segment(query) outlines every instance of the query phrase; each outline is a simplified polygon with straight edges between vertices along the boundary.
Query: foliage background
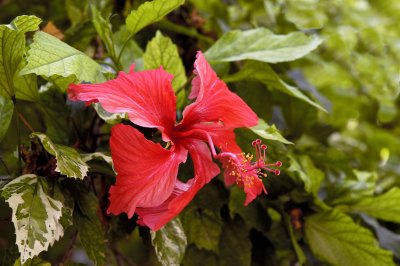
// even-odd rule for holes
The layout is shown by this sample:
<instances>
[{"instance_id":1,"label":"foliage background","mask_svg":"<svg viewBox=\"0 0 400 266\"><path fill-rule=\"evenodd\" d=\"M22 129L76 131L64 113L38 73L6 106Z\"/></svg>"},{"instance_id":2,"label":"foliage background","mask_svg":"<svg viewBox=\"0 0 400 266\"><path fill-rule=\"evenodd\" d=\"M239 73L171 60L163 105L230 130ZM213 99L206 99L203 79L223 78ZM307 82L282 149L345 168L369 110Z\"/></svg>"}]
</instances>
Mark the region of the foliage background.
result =
<instances>
[{"instance_id":1,"label":"foliage background","mask_svg":"<svg viewBox=\"0 0 400 266\"><path fill-rule=\"evenodd\" d=\"M58 264L135 265L181 264L186 265L291 265L297 262L301 265L389 265L398 263L400 256L400 205L399 81L400 4L395 0L337 0L329 1L307 0L219 0L156 1L143 7L143 1L36 0L26 1L13 0L0 3L0 23L12 26L1 26L0 43L0 168L2 195L0 202L0 265L11 265L34 255L28 254L30 244L21 244L15 237L40 242L46 251L27 261L28 265ZM178 218L156 233L135 224L135 219L106 215L108 187L115 182L107 151L111 125L125 118L66 100L65 87L72 82L97 82L114 77L117 70L127 70L132 62L138 70L156 68L161 64L176 77L174 83L181 109L186 105L196 50L205 51L218 75L249 104L262 120L257 128L237 130L238 141L244 150L251 152L251 141L258 137L266 139L271 160L282 160L284 165L280 176L269 175L265 182L269 195L262 195L247 207L243 207L244 193L236 187L226 188L220 176L207 185ZM55 231L45 239L38 237L48 231L39 225L52 219L60 222L62 229L51 223ZM45 51L51 51L70 67L66 69L50 63L54 59ZM180 168L180 178L191 178L190 167ZM44 33L35 33L38 24L42 30L61 39L65 44ZM16 220L33 225L33 229L26 231ZM145 11L141 19L135 21L137 8ZM265 54L249 56L250 48ZM19 212L13 221L12 209ZM155 132L143 130L149 137ZM15 18L22 15L34 15L38 17L23 17ZM63 61L73 54L71 62ZM18 208L16 199L23 199Z\"/></svg>"}]
</instances>

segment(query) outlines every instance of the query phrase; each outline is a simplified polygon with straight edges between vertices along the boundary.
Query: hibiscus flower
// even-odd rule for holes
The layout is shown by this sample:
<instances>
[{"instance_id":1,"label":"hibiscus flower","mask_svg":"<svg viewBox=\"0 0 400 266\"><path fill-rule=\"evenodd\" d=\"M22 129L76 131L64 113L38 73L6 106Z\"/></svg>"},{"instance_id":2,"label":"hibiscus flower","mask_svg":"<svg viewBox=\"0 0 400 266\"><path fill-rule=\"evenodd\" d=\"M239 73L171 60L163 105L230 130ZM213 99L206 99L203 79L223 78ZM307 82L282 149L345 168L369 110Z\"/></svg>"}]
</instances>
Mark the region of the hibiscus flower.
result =
<instances>
[{"instance_id":1,"label":"hibiscus flower","mask_svg":"<svg viewBox=\"0 0 400 266\"><path fill-rule=\"evenodd\" d=\"M117 175L115 185L110 188L109 194L110 204L107 212L114 214L127 213L128 217L132 217L134 213L138 213L138 223L156 231L181 212L203 186L219 173L219 167L211 159L221 159L224 163L227 158L237 158L241 152L235 141L234 128L249 127L258 124L258 117L240 97L230 91L224 82L220 80L205 59L202 53L198 52L194 67L195 77L192 82L192 90L188 98L196 100L183 110L183 119L178 123L176 119L176 100L171 83L173 76L166 72L163 68L138 72L134 72L132 67L129 73L120 72L117 78L100 84L73 84L69 86L68 95L70 100L80 100L89 103L99 102L106 111L113 113L127 113L130 121L141 127L156 128L161 132L162 140L168 143L166 147L145 138L142 133L133 127L121 124L116 125L111 129L110 148ZM177 179L179 165L186 161L189 153L194 165L194 177L185 183ZM221 152L218 155L213 145L220 148ZM230 163L227 168L232 169L235 163Z\"/></svg>"}]
</instances>

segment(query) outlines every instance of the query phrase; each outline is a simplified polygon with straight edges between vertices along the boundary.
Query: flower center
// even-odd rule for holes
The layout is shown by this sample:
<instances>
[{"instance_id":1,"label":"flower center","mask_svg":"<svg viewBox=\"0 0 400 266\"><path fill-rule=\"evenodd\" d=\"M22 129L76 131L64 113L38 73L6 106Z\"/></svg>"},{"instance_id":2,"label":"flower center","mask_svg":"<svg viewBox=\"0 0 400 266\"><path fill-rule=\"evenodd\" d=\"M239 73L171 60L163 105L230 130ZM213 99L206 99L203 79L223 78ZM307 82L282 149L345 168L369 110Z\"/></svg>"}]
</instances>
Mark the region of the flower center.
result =
<instances>
[{"instance_id":1,"label":"flower center","mask_svg":"<svg viewBox=\"0 0 400 266\"><path fill-rule=\"evenodd\" d=\"M257 139L252 142L253 147L255 148L256 157L254 162L254 155L242 153L240 154L235 154L228 152L222 152L217 155L223 163L225 168L229 175L236 178L236 183L245 187L252 187L255 183L255 177L260 179L267 176L266 172L270 172L276 175L280 175L280 170L271 167L281 167L283 162L279 161L272 163L267 163L267 158L266 154L267 146L262 143L260 139Z\"/></svg>"}]
</instances>

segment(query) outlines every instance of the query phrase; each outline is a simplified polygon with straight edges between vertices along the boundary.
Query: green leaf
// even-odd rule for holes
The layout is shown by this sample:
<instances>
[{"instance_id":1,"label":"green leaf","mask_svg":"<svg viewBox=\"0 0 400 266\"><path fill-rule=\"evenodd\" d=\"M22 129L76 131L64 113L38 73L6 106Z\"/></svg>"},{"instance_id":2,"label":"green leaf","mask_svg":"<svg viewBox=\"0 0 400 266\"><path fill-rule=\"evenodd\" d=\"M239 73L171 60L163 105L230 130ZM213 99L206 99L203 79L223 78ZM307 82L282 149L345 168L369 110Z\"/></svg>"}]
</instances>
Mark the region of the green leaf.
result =
<instances>
[{"instance_id":1,"label":"green leaf","mask_svg":"<svg viewBox=\"0 0 400 266\"><path fill-rule=\"evenodd\" d=\"M126 20L126 25L127 29L131 34L135 34L142 29L147 26L162 19L162 18L185 2L184 0L154 0L152 1L148 1L139 6L138 10L133 10L128 16Z\"/></svg>"},{"instance_id":2,"label":"green leaf","mask_svg":"<svg viewBox=\"0 0 400 266\"><path fill-rule=\"evenodd\" d=\"M57 166L55 171L67 176L78 179L83 179L87 175L88 169L88 165L83 161L78 152L74 149L63 145L55 144L44 134L36 132L31 134L31 137L37 137L40 141L47 152L55 156L57 161Z\"/></svg>"},{"instance_id":3,"label":"green leaf","mask_svg":"<svg viewBox=\"0 0 400 266\"><path fill-rule=\"evenodd\" d=\"M25 38L23 33L11 29L5 25L0 25L0 95L5 97L12 98L15 94L14 76L20 63L22 59L25 46Z\"/></svg>"},{"instance_id":4,"label":"green leaf","mask_svg":"<svg viewBox=\"0 0 400 266\"><path fill-rule=\"evenodd\" d=\"M161 66L169 73L174 76L172 83L173 88L175 92L180 91L177 96L177 104L179 108L184 103L185 99L185 91L179 89L187 83L187 79L184 67L181 59L179 55L177 47L171 40L171 39L162 35L161 32L157 31L156 36L147 44L145 53L143 55L144 69L157 69Z\"/></svg>"},{"instance_id":5,"label":"green leaf","mask_svg":"<svg viewBox=\"0 0 400 266\"><path fill-rule=\"evenodd\" d=\"M9 127L10 123L12 119L14 108L14 106L13 101L0 95L0 142L1 142L7 131Z\"/></svg>"},{"instance_id":6,"label":"green leaf","mask_svg":"<svg viewBox=\"0 0 400 266\"><path fill-rule=\"evenodd\" d=\"M143 55L144 67L146 69L157 69L161 66L169 73L173 75L174 77L172 84L174 91L176 91L187 82L185 71L183 64L178 52L177 46L172 42L170 38L163 36L160 31L157 31L156 36L147 44L145 52Z\"/></svg>"},{"instance_id":7,"label":"green leaf","mask_svg":"<svg viewBox=\"0 0 400 266\"><path fill-rule=\"evenodd\" d=\"M36 75L32 74L25 75L21 76L20 71L26 66L26 62L25 60L21 60L16 72L15 71L14 79L15 95L17 99L19 99L34 102L38 102L39 98L39 95L37 83L37 79Z\"/></svg>"},{"instance_id":8,"label":"green leaf","mask_svg":"<svg viewBox=\"0 0 400 266\"><path fill-rule=\"evenodd\" d=\"M353 205L347 206L343 206L342 210L347 211L361 212L382 220L398 223L400 223L400 188L394 187L386 193L375 197L365 197L360 200Z\"/></svg>"},{"instance_id":9,"label":"green leaf","mask_svg":"<svg viewBox=\"0 0 400 266\"><path fill-rule=\"evenodd\" d=\"M57 143L68 143L71 135L72 129L69 122L70 120L69 114L70 114L68 106L66 105L65 96L64 94L60 92L57 88L53 87L48 83L51 87L49 88L44 86L41 88L39 105L43 113L43 120L46 126L46 135L53 141Z\"/></svg>"},{"instance_id":10,"label":"green leaf","mask_svg":"<svg viewBox=\"0 0 400 266\"><path fill-rule=\"evenodd\" d=\"M279 131L275 126L276 125L268 125L264 120L260 118L257 125L250 128L249 128L252 132L261 137L267 140L271 140L278 141L285 144L293 144L293 143L289 141L282 136Z\"/></svg>"},{"instance_id":11,"label":"green leaf","mask_svg":"<svg viewBox=\"0 0 400 266\"><path fill-rule=\"evenodd\" d=\"M321 259L333 265L371 265L381 266L394 265L391 252L380 248L372 233L368 230L353 222L351 218L337 210L318 213L310 216L305 219L305 235L313 253Z\"/></svg>"},{"instance_id":12,"label":"green leaf","mask_svg":"<svg viewBox=\"0 0 400 266\"><path fill-rule=\"evenodd\" d=\"M135 64L135 71L143 70L143 61L142 59L143 55L143 51L142 49L129 34L124 25L122 25L113 35L113 39L114 41L116 53L119 57L120 52L124 47L123 53L120 57L120 62L125 72L128 72L132 64Z\"/></svg>"},{"instance_id":13,"label":"green leaf","mask_svg":"<svg viewBox=\"0 0 400 266\"><path fill-rule=\"evenodd\" d=\"M39 29L39 26L42 21L41 19L33 15L23 15L15 18L10 24L11 27L19 32L26 33L26 32L35 31Z\"/></svg>"},{"instance_id":14,"label":"green leaf","mask_svg":"<svg viewBox=\"0 0 400 266\"><path fill-rule=\"evenodd\" d=\"M35 257L31 259L29 259L23 264L21 264L21 259L19 258L15 261L14 266L51 266L51 263L48 262L44 260L39 257Z\"/></svg>"},{"instance_id":15,"label":"green leaf","mask_svg":"<svg viewBox=\"0 0 400 266\"><path fill-rule=\"evenodd\" d=\"M189 245L186 250L184 258L181 265L184 266L205 266L203 265L212 266L218 266L216 254L210 251L199 249L198 249L193 245Z\"/></svg>"},{"instance_id":16,"label":"green leaf","mask_svg":"<svg viewBox=\"0 0 400 266\"><path fill-rule=\"evenodd\" d=\"M179 218L175 218L175 219L166 224L164 227L155 232L151 230L151 235L152 243L155 249L156 254L159 261L162 265L179 265L183 259L185 251L187 244L187 239L181 223Z\"/></svg>"},{"instance_id":17,"label":"green leaf","mask_svg":"<svg viewBox=\"0 0 400 266\"><path fill-rule=\"evenodd\" d=\"M111 156L105 154L101 152L93 152L95 153L86 154L82 154L82 159L85 163L86 162L96 159L99 159L104 160L104 161L112 166L113 166L113 162Z\"/></svg>"},{"instance_id":18,"label":"green leaf","mask_svg":"<svg viewBox=\"0 0 400 266\"><path fill-rule=\"evenodd\" d=\"M223 232L221 236L220 245L219 260L220 260L218 265L223 266L233 265L242 266L251 266L251 242L249 238L249 233L246 229L246 227L243 222L239 219L235 219L234 221L225 222L223 228Z\"/></svg>"},{"instance_id":19,"label":"green leaf","mask_svg":"<svg viewBox=\"0 0 400 266\"><path fill-rule=\"evenodd\" d=\"M44 32L38 31L34 36L33 44L31 44L27 59L28 63L20 73L23 75L31 73L49 78L55 75L61 76L67 78L72 75L74 75L78 81L97 82L105 81L101 71L101 66L86 55L78 50L61 41L55 37Z\"/></svg>"},{"instance_id":20,"label":"green leaf","mask_svg":"<svg viewBox=\"0 0 400 266\"><path fill-rule=\"evenodd\" d=\"M377 173L373 172L370 172L353 170L355 178L348 176L343 180L340 180L340 183L330 187L326 200L329 204L334 205L352 205L366 197L372 197L374 193L376 185L376 182L378 178Z\"/></svg>"},{"instance_id":21,"label":"green leaf","mask_svg":"<svg viewBox=\"0 0 400 266\"><path fill-rule=\"evenodd\" d=\"M236 214L240 215L246 223L248 229L255 228L261 232L266 232L268 229L270 221L268 216L265 210L259 201L253 201L249 206L244 206L246 195L242 189L237 186L233 186L231 189L228 206L229 206L230 216L233 220Z\"/></svg>"},{"instance_id":22,"label":"green leaf","mask_svg":"<svg viewBox=\"0 0 400 266\"><path fill-rule=\"evenodd\" d=\"M31 174L18 177L2 188L2 195L8 203L12 210L12 220L15 226L16 238L16 243L21 254L21 263L23 264L29 259L48 249L57 240L64 234L64 227L60 224L60 219L63 213L63 203L53 198L46 194L47 190L47 183L45 179Z\"/></svg>"},{"instance_id":23,"label":"green leaf","mask_svg":"<svg viewBox=\"0 0 400 266\"><path fill-rule=\"evenodd\" d=\"M268 88L280 91L286 94L301 100L325 112L327 111L321 106L312 100L299 89L284 82L275 72L269 65L261 62L251 61L247 61L240 71L230 76L223 78L225 82L233 82L245 80L254 80L259 81L266 85Z\"/></svg>"},{"instance_id":24,"label":"green leaf","mask_svg":"<svg viewBox=\"0 0 400 266\"><path fill-rule=\"evenodd\" d=\"M193 243L200 249L205 249L214 251L218 254L218 249L220 237L222 229L222 222L219 213L216 213L207 209L202 210L194 206L187 209L181 217L183 227L184 227L188 242L189 243Z\"/></svg>"},{"instance_id":25,"label":"green leaf","mask_svg":"<svg viewBox=\"0 0 400 266\"><path fill-rule=\"evenodd\" d=\"M108 112L102 107L100 103L95 103L94 106L94 108L101 119L103 119L107 124L114 125L119 123L123 120L128 119L128 117L127 113L112 113Z\"/></svg>"},{"instance_id":26,"label":"green leaf","mask_svg":"<svg viewBox=\"0 0 400 266\"><path fill-rule=\"evenodd\" d=\"M69 19L73 27L77 26L78 24L82 24L89 18L88 13L89 8L88 4L88 0L66 0L65 3L65 8Z\"/></svg>"},{"instance_id":27,"label":"green leaf","mask_svg":"<svg viewBox=\"0 0 400 266\"><path fill-rule=\"evenodd\" d=\"M97 215L98 209L98 200L94 194L90 192L84 192L80 191L79 196L77 200L78 205L82 213L76 212L74 214L74 220L78 228L80 240L81 243L91 261L96 265L105 265L106 256L104 230L100 221Z\"/></svg>"},{"instance_id":28,"label":"green leaf","mask_svg":"<svg viewBox=\"0 0 400 266\"><path fill-rule=\"evenodd\" d=\"M277 35L265 28L258 28L245 31L235 30L227 32L212 46L205 53L207 60L214 61L234 61L250 59L264 62L273 63L292 61L302 57L318 47L322 42L322 40L316 36L308 36L301 32L293 32L287 35Z\"/></svg>"},{"instance_id":29,"label":"green leaf","mask_svg":"<svg viewBox=\"0 0 400 266\"><path fill-rule=\"evenodd\" d=\"M102 41L103 41L106 46L107 51L109 52L113 59L115 56L115 50L112 37L112 32L111 25L109 21L104 19L98 9L93 5L91 5L92 18L93 24Z\"/></svg>"},{"instance_id":30,"label":"green leaf","mask_svg":"<svg viewBox=\"0 0 400 266\"><path fill-rule=\"evenodd\" d=\"M295 179L299 179L304 184L304 188L306 192L317 196L321 183L324 178L324 172L315 167L312 161L309 157L304 155L295 157L293 155L289 155L289 160L290 166L287 170Z\"/></svg>"}]
</instances>

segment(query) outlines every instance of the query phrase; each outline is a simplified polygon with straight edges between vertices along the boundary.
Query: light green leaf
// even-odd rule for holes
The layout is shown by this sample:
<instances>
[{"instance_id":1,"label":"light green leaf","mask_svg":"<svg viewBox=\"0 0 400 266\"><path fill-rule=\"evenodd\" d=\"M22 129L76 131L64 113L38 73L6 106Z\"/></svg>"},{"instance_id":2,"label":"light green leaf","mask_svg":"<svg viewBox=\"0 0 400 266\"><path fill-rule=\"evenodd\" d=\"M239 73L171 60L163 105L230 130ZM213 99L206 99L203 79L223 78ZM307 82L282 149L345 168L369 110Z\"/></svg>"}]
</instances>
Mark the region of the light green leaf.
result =
<instances>
[{"instance_id":1,"label":"light green leaf","mask_svg":"<svg viewBox=\"0 0 400 266\"><path fill-rule=\"evenodd\" d=\"M0 95L0 142L1 142L9 127L10 123L12 119L14 108L14 106L13 101Z\"/></svg>"},{"instance_id":2,"label":"light green leaf","mask_svg":"<svg viewBox=\"0 0 400 266\"><path fill-rule=\"evenodd\" d=\"M86 154L82 154L82 159L85 163L86 162L96 159L99 159L104 160L104 161L112 166L113 166L113 162L111 156L105 154L101 152L93 152L95 153Z\"/></svg>"},{"instance_id":3,"label":"light green leaf","mask_svg":"<svg viewBox=\"0 0 400 266\"><path fill-rule=\"evenodd\" d=\"M348 211L352 211L364 213L379 219L396 223L400 223L400 188L394 187L386 193L375 197L365 197L360 200L353 205L347 206L343 206L342 210Z\"/></svg>"},{"instance_id":4,"label":"light green leaf","mask_svg":"<svg viewBox=\"0 0 400 266\"><path fill-rule=\"evenodd\" d=\"M383 266L394 265L391 252L380 248L372 233L368 230L353 222L351 218L337 210L333 210L328 212L317 213L306 218L304 227L306 239L309 244L312 251L316 256L332 265L352 265L356 266L369 265Z\"/></svg>"},{"instance_id":5,"label":"light green leaf","mask_svg":"<svg viewBox=\"0 0 400 266\"><path fill-rule=\"evenodd\" d=\"M183 226L187 235L188 243L193 243L200 249L205 249L214 251L218 253L219 242L222 229L222 221L218 213L216 213L207 209L202 210L196 207L191 207L185 211L181 218Z\"/></svg>"},{"instance_id":6,"label":"light green leaf","mask_svg":"<svg viewBox=\"0 0 400 266\"><path fill-rule=\"evenodd\" d=\"M327 111L321 106L312 100L301 91L297 88L286 83L282 80L268 64L260 62L253 61L249 61L244 65L240 71L230 76L223 78L225 82L233 82L245 80L256 80L261 82L267 86L268 88L280 91L291 96L299 99L325 112Z\"/></svg>"},{"instance_id":7,"label":"light green leaf","mask_svg":"<svg viewBox=\"0 0 400 266\"><path fill-rule=\"evenodd\" d=\"M104 230L100 221L97 215L98 208L98 200L93 193L83 193L82 194L82 190L80 196L77 200L82 213L76 212L74 214L74 220L78 228L80 241L88 256L92 262L96 265L105 265L106 256Z\"/></svg>"},{"instance_id":8,"label":"light green leaf","mask_svg":"<svg viewBox=\"0 0 400 266\"><path fill-rule=\"evenodd\" d=\"M292 61L302 57L318 47L322 42L322 40L316 36L308 36L301 32L293 32L287 35L277 35L265 28L258 28L245 31L235 30L227 32L212 46L206 51L205 56L209 61L234 61L250 59L264 62L273 63Z\"/></svg>"},{"instance_id":9,"label":"light green leaf","mask_svg":"<svg viewBox=\"0 0 400 266\"><path fill-rule=\"evenodd\" d=\"M184 67L176 46L171 40L171 39L162 35L161 32L157 31L156 36L147 44L145 53L143 54L144 68L147 69L156 69L162 66L166 71L174 76L172 83L173 88L175 92L180 91L177 96L177 103L178 107L182 106L185 99L185 91L180 89L187 81L187 79Z\"/></svg>"},{"instance_id":10,"label":"light green leaf","mask_svg":"<svg viewBox=\"0 0 400 266\"><path fill-rule=\"evenodd\" d=\"M38 31L34 36L33 44L31 44L27 59L28 63L20 73L23 75L33 73L49 78L55 75L61 76L66 78L73 75L80 81L95 82L99 82L104 81L104 77L101 72L101 66L86 55L78 50L61 41L55 37L44 32Z\"/></svg>"},{"instance_id":11,"label":"light green leaf","mask_svg":"<svg viewBox=\"0 0 400 266\"><path fill-rule=\"evenodd\" d=\"M172 84L175 91L185 84L187 80L184 67L181 59L178 52L177 46L172 42L170 38L163 36L160 31L157 31L156 36L147 44L145 53L143 54L144 68L147 69L157 69L161 66L169 73L173 75L174 77Z\"/></svg>"},{"instance_id":12,"label":"light green leaf","mask_svg":"<svg viewBox=\"0 0 400 266\"><path fill-rule=\"evenodd\" d=\"M293 143L287 140L281 135L279 131L275 126L276 125L268 125L264 120L260 118L257 125L253 127L250 128L251 131L257 135L265 139L270 140L278 141L285 144L293 144Z\"/></svg>"},{"instance_id":13,"label":"light green leaf","mask_svg":"<svg viewBox=\"0 0 400 266\"><path fill-rule=\"evenodd\" d=\"M31 137L37 137L41 142L46 151L55 156L57 161L57 166L55 171L67 176L78 179L83 179L87 174L89 168L87 164L83 161L78 152L74 149L63 145L55 144L44 134L36 132L31 134Z\"/></svg>"},{"instance_id":14,"label":"light green leaf","mask_svg":"<svg viewBox=\"0 0 400 266\"><path fill-rule=\"evenodd\" d=\"M20 32L25 33L31 31L35 31L39 29L39 26L42 21L41 19L33 15L23 15L15 18L10 24L11 27L16 30Z\"/></svg>"},{"instance_id":15,"label":"light green leaf","mask_svg":"<svg viewBox=\"0 0 400 266\"><path fill-rule=\"evenodd\" d=\"M175 219L166 224L164 227L155 232L151 230L151 235L152 243L155 249L156 254L159 261L162 265L179 265L183 258L187 244L187 239L181 223L179 218L175 218Z\"/></svg>"},{"instance_id":16,"label":"light green leaf","mask_svg":"<svg viewBox=\"0 0 400 266\"><path fill-rule=\"evenodd\" d=\"M22 59L25 46L25 38L23 33L11 29L5 25L0 25L0 95L10 98L15 95L14 76L20 63Z\"/></svg>"},{"instance_id":17,"label":"light green leaf","mask_svg":"<svg viewBox=\"0 0 400 266\"><path fill-rule=\"evenodd\" d=\"M51 263L48 262L44 260L39 257L35 257L31 259L29 259L23 264L21 264L21 259L19 258L15 261L14 266L51 266Z\"/></svg>"},{"instance_id":18,"label":"light green leaf","mask_svg":"<svg viewBox=\"0 0 400 266\"><path fill-rule=\"evenodd\" d=\"M128 31L132 34L136 33L145 27L151 24L160 20L169 13L181 5L186 1L183 0L154 0L152 1L148 1L139 6L138 10L133 10L128 16L126 20L126 26Z\"/></svg>"},{"instance_id":19,"label":"light green leaf","mask_svg":"<svg viewBox=\"0 0 400 266\"><path fill-rule=\"evenodd\" d=\"M324 178L324 172L315 167L311 159L307 156L298 156L295 158L292 154L287 157L289 158L290 166L287 170L293 178L299 179L303 182L305 191L316 196L319 190L321 183Z\"/></svg>"},{"instance_id":20,"label":"light green leaf","mask_svg":"<svg viewBox=\"0 0 400 266\"><path fill-rule=\"evenodd\" d=\"M12 210L12 220L15 226L16 238L16 243L21 254L21 263L24 264L27 260L36 256L41 252L46 250L64 234L64 227L60 224L60 219L63 213L63 202L54 199L46 194L47 190L47 183L45 179L31 174L18 177L2 188L2 195L8 203Z\"/></svg>"}]
</instances>

